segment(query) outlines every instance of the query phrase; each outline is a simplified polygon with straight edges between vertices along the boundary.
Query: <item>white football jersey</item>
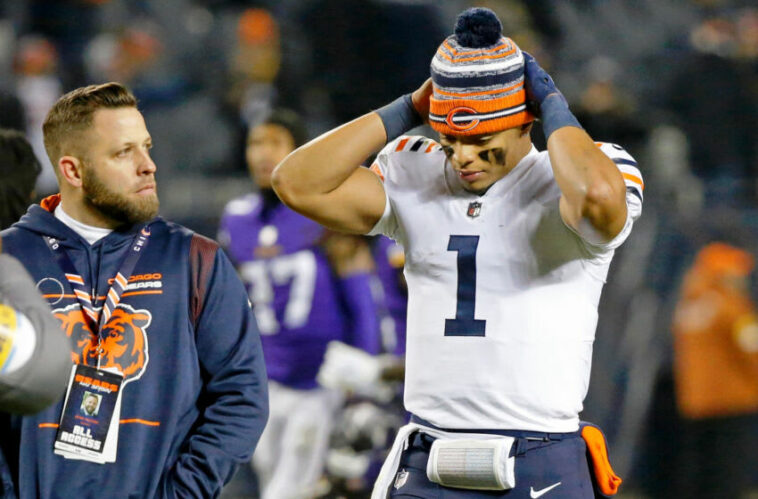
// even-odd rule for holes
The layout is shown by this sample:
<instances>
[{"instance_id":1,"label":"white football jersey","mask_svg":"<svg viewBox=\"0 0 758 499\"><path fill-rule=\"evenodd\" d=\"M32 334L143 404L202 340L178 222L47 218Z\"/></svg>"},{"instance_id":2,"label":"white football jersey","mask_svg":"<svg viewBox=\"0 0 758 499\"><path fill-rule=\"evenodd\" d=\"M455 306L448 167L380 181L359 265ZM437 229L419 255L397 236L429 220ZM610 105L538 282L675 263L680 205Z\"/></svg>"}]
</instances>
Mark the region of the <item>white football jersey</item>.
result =
<instances>
[{"instance_id":1,"label":"white football jersey","mask_svg":"<svg viewBox=\"0 0 758 499\"><path fill-rule=\"evenodd\" d=\"M404 272L409 290L407 330L405 404L408 411L444 429L513 429L552 432L575 432L588 386L599 298L615 248L625 240L641 211L643 182L632 156L615 144L597 144L620 167L626 183L628 215L623 231L611 241L597 246L583 239L563 222L559 212L560 193L547 154L533 148L512 171L481 195L465 191L440 146L429 138L403 136L385 146L371 168L382 178L388 202L384 214L370 234L383 233L404 245L406 257Z\"/></svg>"}]
</instances>

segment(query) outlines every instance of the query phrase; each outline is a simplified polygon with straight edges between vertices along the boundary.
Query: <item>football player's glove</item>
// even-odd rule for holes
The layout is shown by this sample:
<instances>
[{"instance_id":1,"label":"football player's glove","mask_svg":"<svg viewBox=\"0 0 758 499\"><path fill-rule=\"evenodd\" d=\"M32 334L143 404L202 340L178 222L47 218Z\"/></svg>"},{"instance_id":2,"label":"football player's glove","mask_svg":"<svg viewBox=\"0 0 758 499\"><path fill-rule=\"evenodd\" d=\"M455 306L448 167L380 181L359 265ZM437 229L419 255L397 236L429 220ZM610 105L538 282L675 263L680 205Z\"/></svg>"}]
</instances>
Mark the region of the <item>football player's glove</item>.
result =
<instances>
[{"instance_id":1,"label":"football player's glove","mask_svg":"<svg viewBox=\"0 0 758 499\"><path fill-rule=\"evenodd\" d=\"M557 88L552 78L537 62L529 53L523 52L525 63L525 87L531 111L541 120L546 141L555 130L567 126L582 128L578 121L571 112L564 96Z\"/></svg>"},{"instance_id":2,"label":"football player's glove","mask_svg":"<svg viewBox=\"0 0 758 499\"><path fill-rule=\"evenodd\" d=\"M383 371L391 361L390 357L384 355L376 356L369 354L362 350L338 341L332 341L328 344L322 365L317 376L318 383L327 388L343 390L370 397L374 397L382 399L386 398L388 387L380 382Z\"/></svg>"},{"instance_id":3,"label":"football player's glove","mask_svg":"<svg viewBox=\"0 0 758 499\"><path fill-rule=\"evenodd\" d=\"M525 67L525 87L527 94L527 99L539 105L550 95L554 93L560 94L552 78L537 62L535 58L526 51L522 51L524 57Z\"/></svg>"}]
</instances>

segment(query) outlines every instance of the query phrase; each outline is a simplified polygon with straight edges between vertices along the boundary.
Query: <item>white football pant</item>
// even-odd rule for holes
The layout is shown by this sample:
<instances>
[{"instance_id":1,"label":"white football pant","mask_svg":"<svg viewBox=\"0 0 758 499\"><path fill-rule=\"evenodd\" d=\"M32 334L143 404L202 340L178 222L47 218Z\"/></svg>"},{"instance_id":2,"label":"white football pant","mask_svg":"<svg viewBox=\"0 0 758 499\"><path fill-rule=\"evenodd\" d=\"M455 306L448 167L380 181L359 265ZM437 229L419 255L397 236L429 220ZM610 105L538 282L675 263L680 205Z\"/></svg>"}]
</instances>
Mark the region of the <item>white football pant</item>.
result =
<instances>
[{"instance_id":1,"label":"white football pant","mask_svg":"<svg viewBox=\"0 0 758 499\"><path fill-rule=\"evenodd\" d=\"M323 473L330 435L337 412L342 402L342 395L335 391L322 388L310 390L296 390L270 380L269 385L269 399L270 413L268 422L254 454L252 463L259 480L262 499L305 499L313 496L316 484Z\"/></svg>"}]
</instances>

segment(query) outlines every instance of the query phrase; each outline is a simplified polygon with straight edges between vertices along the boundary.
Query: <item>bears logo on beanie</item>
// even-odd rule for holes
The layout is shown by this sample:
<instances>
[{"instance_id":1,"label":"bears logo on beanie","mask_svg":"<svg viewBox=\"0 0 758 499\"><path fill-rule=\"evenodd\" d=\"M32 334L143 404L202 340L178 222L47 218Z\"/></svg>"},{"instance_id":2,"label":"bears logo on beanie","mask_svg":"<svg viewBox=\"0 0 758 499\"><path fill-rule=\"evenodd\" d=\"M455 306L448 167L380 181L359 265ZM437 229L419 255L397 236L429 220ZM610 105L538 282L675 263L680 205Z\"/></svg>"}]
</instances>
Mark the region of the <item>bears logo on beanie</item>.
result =
<instances>
[{"instance_id":1,"label":"bears logo on beanie","mask_svg":"<svg viewBox=\"0 0 758 499\"><path fill-rule=\"evenodd\" d=\"M431 73L433 84L433 94L430 99L429 121L432 128L441 133L452 135L478 135L497 132L531 122L535 117L526 109L526 93L524 87L524 57L518 46L510 39L502 35L502 25L494 12L485 8L471 8L460 14L455 27L455 34L448 37L439 47L431 63Z\"/></svg>"}]
</instances>

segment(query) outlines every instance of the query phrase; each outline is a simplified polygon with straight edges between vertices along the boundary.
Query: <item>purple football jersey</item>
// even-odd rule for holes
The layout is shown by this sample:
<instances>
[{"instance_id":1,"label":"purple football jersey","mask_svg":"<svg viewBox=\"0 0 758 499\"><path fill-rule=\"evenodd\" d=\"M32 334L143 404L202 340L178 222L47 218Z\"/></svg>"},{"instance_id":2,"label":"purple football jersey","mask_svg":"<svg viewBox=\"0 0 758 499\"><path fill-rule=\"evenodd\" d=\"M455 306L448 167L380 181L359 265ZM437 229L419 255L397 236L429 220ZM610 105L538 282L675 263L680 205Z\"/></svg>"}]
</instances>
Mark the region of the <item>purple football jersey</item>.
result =
<instances>
[{"instance_id":1,"label":"purple football jersey","mask_svg":"<svg viewBox=\"0 0 758 499\"><path fill-rule=\"evenodd\" d=\"M350 326L338 282L320 245L325 233L323 227L279 203L266 207L260 195L253 194L233 200L227 205L221 223L220 239L226 246L229 256L235 263L248 291L261 335L266 365L269 378L293 388L308 389L316 386L316 378L328 341L335 340L351 343Z\"/></svg>"},{"instance_id":2,"label":"purple football jersey","mask_svg":"<svg viewBox=\"0 0 758 499\"><path fill-rule=\"evenodd\" d=\"M377 274L381 282L384 295L384 301L387 311L394 322L396 342L394 353L398 355L405 355L405 339L407 304L407 290L403 275L404 254L401 246L392 240L384 236L378 236L374 242L373 251Z\"/></svg>"}]
</instances>

